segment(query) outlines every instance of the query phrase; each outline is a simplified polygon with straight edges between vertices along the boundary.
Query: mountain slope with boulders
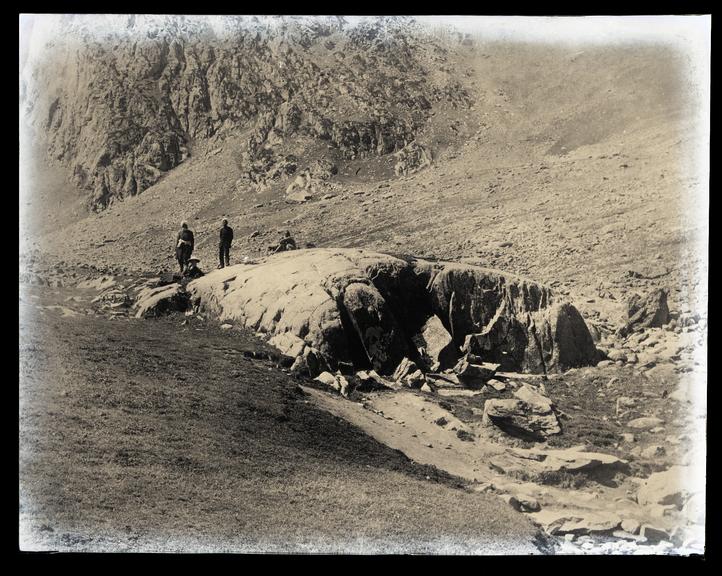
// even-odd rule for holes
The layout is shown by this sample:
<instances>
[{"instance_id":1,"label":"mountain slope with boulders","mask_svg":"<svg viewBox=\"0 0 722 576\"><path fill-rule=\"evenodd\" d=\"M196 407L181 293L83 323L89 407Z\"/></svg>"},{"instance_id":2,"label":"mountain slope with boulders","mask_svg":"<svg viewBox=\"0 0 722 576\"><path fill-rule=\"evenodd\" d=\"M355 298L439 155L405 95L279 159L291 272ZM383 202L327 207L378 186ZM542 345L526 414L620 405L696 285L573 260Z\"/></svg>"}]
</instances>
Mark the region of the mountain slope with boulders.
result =
<instances>
[{"instance_id":1,"label":"mountain slope with boulders","mask_svg":"<svg viewBox=\"0 0 722 576\"><path fill-rule=\"evenodd\" d=\"M414 141L436 108L469 107L469 94L455 75L435 73L435 69L447 62L447 49L431 38L419 38L417 29L409 18L378 19L351 27L341 18L218 18L212 26L206 19L180 16L65 16L59 23L59 34L30 60L34 70L25 87L24 107L37 134L47 141L48 157L65 167L77 188L87 191L92 208L103 209L114 201L141 193L194 153L197 144L219 134L243 133L242 143L234 150L234 160L243 166L243 184L262 189L282 177L308 170L314 177L327 178L336 171L336 159L381 156L400 151ZM309 164L303 157L303 148L317 146L328 150ZM284 143L283 151L273 147L275 143Z\"/></svg>"},{"instance_id":2,"label":"mountain slope with boulders","mask_svg":"<svg viewBox=\"0 0 722 576\"><path fill-rule=\"evenodd\" d=\"M197 237L196 251L206 268L215 260L218 219L227 216L237 233L232 258L258 257L288 228L301 245L359 247L453 260L470 257L477 263L567 289L582 288L589 299L602 282L607 293L646 288L649 283L636 276L656 277L674 287L669 299L689 301L697 296L693 278L702 271L698 241L704 240L704 225L689 208L696 204L701 183L692 164L683 160L696 141L695 94L685 89L685 56L663 46L587 45L576 46L505 43L434 34L409 21L368 20L353 24L322 20L224 21L224 28L189 34L193 20L163 20L163 25L141 18L113 27L110 41L97 31L69 32L83 23L69 17L66 44L76 51L50 51L69 65L82 53L91 59L80 74L52 75L45 90L37 90L42 50L26 61L23 107L34 129L22 143L39 151L21 151L29 195L21 225L22 248L40 248L57 261L87 263L109 270L159 271L173 267L172 243L180 220L188 220ZM247 63L235 81L225 74L220 84L231 92L221 105L211 89L204 113L184 113L178 99L192 103L189 75L205 86L200 46L214 46L205 72L219 72L227 60ZM145 163L142 141L158 153L169 149L153 142L162 118L190 154L174 168L169 167L186 152ZM133 84L131 101L148 91L147 106L165 102L166 117L110 105ZM158 181L138 194L107 192L133 179L131 163ZM384 149L381 116L413 131ZM183 65L172 67L162 45L182 45L196 43ZM120 126L145 121L137 139L115 146L116 135L130 132L110 129L110 118ZM95 174L94 162L107 147L113 160L80 188L75 173ZM114 84L108 77L128 67L128 78L150 74L143 82ZM374 126L347 139L341 127ZM331 123L328 134L312 118L319 113ZM63 93L47 126L51 96ZM89 202L101 211L85 215L78 204ZM264 104L255 103L268 88L274 96ZM164 68L150 66L156 53ZM53 196L63 190L62 203Z\"/></svg>"}]
</instances>

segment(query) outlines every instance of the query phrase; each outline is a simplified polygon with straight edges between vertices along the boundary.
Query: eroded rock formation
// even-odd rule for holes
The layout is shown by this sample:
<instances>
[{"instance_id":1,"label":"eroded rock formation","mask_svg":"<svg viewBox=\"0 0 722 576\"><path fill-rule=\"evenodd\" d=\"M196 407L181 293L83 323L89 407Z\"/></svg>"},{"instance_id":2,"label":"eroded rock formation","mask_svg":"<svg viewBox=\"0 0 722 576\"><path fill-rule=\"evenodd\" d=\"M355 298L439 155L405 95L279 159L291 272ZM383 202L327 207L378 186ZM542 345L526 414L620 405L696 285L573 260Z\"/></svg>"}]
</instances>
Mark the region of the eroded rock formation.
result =
<instances>
[{"instance_id":1,"label":"eroded rock formation","mask_svg":"<svg viewBox=\"0 0 722 576\"><path fill-rule=\"evenodd\" d=\"M309 249L277 254L257 264L234 266L212 272L187 285L190 301L215 315L222 321L230 321L269 335L284 353L303 358L309 355L334 370L342 363L351 363L357 369L373 369L382 374L392 374L404 357L429 369L428 362L415 344L423 333L428 335L429 319L435 317L448 332L457 357L462 354L461 348L475 346L475 356L486 362L502 357L507 369L539 373L592 364L597 361L597 352L583 319L570 303L556 302L551 290L538 284L495 271L469 265L401 258L357 249Z\"/></svg>"}]
</instances>

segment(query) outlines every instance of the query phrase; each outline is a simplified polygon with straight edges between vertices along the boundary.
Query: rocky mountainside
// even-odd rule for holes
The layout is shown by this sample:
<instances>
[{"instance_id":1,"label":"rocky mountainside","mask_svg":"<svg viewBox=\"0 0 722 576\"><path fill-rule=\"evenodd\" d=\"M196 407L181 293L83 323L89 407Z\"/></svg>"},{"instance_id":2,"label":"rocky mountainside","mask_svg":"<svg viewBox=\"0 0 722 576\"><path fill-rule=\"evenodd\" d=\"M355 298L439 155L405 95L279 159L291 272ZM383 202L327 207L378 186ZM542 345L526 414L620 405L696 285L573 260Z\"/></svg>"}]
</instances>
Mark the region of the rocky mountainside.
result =
<instances>
[{"instance_id":1,"label":"rocky mountainside","mask_svg":"<svg viewBox=\"0 0 722 576\"><path fill-rule=\"evenodd\" d=\"M34 153L35 167L25 171L28 197L20 230L28 248L39 248L60 262L91 264L106 270L158 271L173 268L173 240L180 220L187 220L196 233L196 251L206 269L215 265L218 219L227 217L236 231L232 258L262 256L281 230L291 229L300 246L356 247L479 263L561 288L580 288L575 302L616 305L629 289L646 290L649 284L671 286L671 307L682 301L693 310L704 265L705 224L694 209L703 210L702 181L690 154L700 140L698 111L685 55L665 45L528 44L436 35L410 20L252 19L207 21L155 17L118 20L108 16L92 22L70 17L56 25L68 34L48 33L52 47L33 40L24 71L23 106L36 131L20 141L43 150L68 150L59 160ZM175 133L183 163L162 173L171 163L152 160L156 183L133 197L106 193L102 183L137 182L133 166L147 166L142 146L112 147L114 160L106 167L86 169L116 136L102 122L135 123L143 114L121 114L85 88L120 95L130 83L92 76L99 70L111 75L125 67L107 64L122 52L127 68L152 75L132 91L132 101L167 102L169 134ZM92 196L72 186L73 162L102 185L95 206L107 208L86 216L76 205ZM199 78L197 90L208 94L206 112L180 113L179 96L192 79ZM131 58L132 48L154 46L165 68L152 73L146 57ZM48 52L66 73L45 76L45 89L38 89ZM247 63L232 74L252 80L235 84L218 67L226 61ZM98 65L71 73L79 53ZM186 61L175 60L162 46L182 46ZM142 126L137 133L149 143L162 131ZM55 128L44 127L56 95L64 94L53 114ZM384 148L384 134L409 134ZM146 114L147 125L159 126L157 115ZM216 85L229 88L222 100L217 97ZM276 93L277 105L261 96ZM381 130L383 113L390 131ZM157 153L168 148L148 144Z\"/></svg>"},{"instance_id":2,"label":"rocky mountainside","mask_svg":"<svg viewBox=\"0 0 722 576\"><path fill-rule=\"evenodd\" d=\"M195 145L213 136L235 132L243 134L233 157L243 168L242 183L263 189L269 183L300 172L324 179L337 172L336 160L391 154L412 145L436 108L469 107L470 97L457 75L444 72L449 50L440 40L424 36L412 20L404 18L373 19L352 26L342 18L266 18L224 17L213 20L179 16L67 16L56 20L48 42L34 47L21 88L22 105L36 136L45 140L49 158L66 168L75 186L88 192L92 208L104 208L115 200L141 193L194 153ZM303 151L314 146L325 149L311 162L304 162Z\"/></svg>"}]
</instances>

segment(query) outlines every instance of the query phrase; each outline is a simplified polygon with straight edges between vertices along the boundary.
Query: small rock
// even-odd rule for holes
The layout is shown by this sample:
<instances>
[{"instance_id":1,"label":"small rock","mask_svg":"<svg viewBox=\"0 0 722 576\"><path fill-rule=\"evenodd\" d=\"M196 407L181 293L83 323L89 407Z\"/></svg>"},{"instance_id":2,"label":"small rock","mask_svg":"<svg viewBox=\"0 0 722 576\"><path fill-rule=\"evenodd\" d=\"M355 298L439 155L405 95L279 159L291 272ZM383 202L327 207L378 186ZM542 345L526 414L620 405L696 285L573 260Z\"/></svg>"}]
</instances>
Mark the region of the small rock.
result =
<instances>
[{"instance_id":1,"label":"small rock","mask_svg":"<svg viewBox=\"0 0 722 576\"><path fill-rule=\"evenodd\" d=\"M642 417L629 421L627 424L627 426L634 429L643 430L649 430L658 426L664 423L664 421L658 418L654 417Z\"/></svg>"},{"instance_id":2,"label":"small rock","mask_svg":"<svg viewBox=\"0 0 722 576\"><path fill-rule=\"evenodd\" d=\"M224 330L228 330L232 328L233 326L230 324L222 324L220 327L220 329Z\"/></svg>"},{"instance_id":3,"label":"small rock","mask_svg":"<svg viewBox=\"0 0 722 576\"><path fill-rule=\"evenodd\" d=\"M420 390L423 392L430 393L435 393L436 391L434 387L427 381L421 386Z\"/></svg>"},{"instance_id":4,"label":"small rock","mask_svg":"<svg viewBox=\"0 0 722 576\"><path fill-rule=\"evenodd\" d=\"M608 352L607 356L609 360L616 362L620 361L625 363L627 360L627 355L622 351L613 349Z\"/></svg>"},{"instance_id":5,"label":"small rock","mask_svg":"<svg viewBox=\"0 0 722 576\"><path fill-rule=\"evenodd\" d=\"M644 524L646 525L641 526L640 533L641 536L647 539L648 542L653 543L657 543L662 541L669 540L670 536L666 531L648 524Z\"/></svg>"},{"instance_id":6,"label":"small rock","mask_svg":"<svg viewBox=\"0 0 722 576\"><path fill-rule=\"evenodd\" d=\"M650 459L666 455L666 451L664 447L660 445L654 445L646 448L641 452L641 457Z\"/></svg>"},{"instance_id":7,"label":"small rock","mask_svg":"<svg viewBox=\"0 0 722 576\"><path fill-rule=\"evenodd\" d=\"M494 390L499 391L503 391L506 389L506 385L502 382L496 379L492 379L487 382L487 385L493 388Z\"/></svg>"},{"instance_id":8,"label":"small rock","mask_svg":"<svg viewBox=\"0 0 722 576\"><path fill-rule=\"evenodd\" d=\"M534 498L530 496L526 495L517 495L517 499L519 503L521 512L535 512L540 511L541 507L538 501Z\"/></svg>"},{"instance_id":9,"label":"small rock","mask_svg":"<svg viewBox=\"0 0 722 576\"><path fill-rule=\"evenodd\" d=\"M630 534L635 535L639 534L641 526L640 522L634 519L624 519L621 524L622 530Z\"/></svg>"},{"instance_id":10,"label":"small rock","mask_svg":"<svg viewBox=\"0 0 722 576\"><path fill-rule=\"evenodd\" d=\"M638 404L634 398L624 397L622 396L617 398L616 407L616 415L619 416L625 409L632 408Z\"/></svg>"}]
</instances>

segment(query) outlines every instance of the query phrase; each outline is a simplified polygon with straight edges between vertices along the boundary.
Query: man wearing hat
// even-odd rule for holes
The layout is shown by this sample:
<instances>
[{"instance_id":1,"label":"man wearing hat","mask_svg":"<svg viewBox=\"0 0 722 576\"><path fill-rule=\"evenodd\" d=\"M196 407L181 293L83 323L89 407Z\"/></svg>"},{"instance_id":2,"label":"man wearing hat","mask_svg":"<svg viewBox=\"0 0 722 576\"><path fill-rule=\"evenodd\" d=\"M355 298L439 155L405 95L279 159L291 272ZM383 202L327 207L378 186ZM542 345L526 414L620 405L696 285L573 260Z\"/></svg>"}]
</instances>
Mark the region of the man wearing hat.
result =
<instances>
[{"instance_id":1,"label":"man wearing hat","mask_svg":"<svg viewBox=\"0 0 722 576\"><path fill-rule=\"evenodd\" d=\"M198 268L198 264L201 260L196 257L191 257L188 262L188 266L185 271L183 275L188 278L193 279L199 278L205 274Z\"/></svg>"},{"instance_id":2,"label":"man wearing hat","mask_svg":"<svg viewBox=\"0 0 722 576\"><path fill-rule=\"evenodd\" d=\"M219 264L218 268L220 269L230 265L229 258L229 253L233 237L233 229L228 226L228 219L222 219L222 226L220 230L219 249Z\"/></svg>"},{"instance_id":3,"label":"man wearing hat","mask_svg":"<svg viewBox=\"0 0 722 576\"><path fill-rule=\"evenodd\" d=\"M177 235L176 248L176 257L180 267L181 274L183 274L187 269L194 247L194 236L192 231L188 229L188 224L184 220L181 224L181 229Z\"/></svg>"}]
</instances>

